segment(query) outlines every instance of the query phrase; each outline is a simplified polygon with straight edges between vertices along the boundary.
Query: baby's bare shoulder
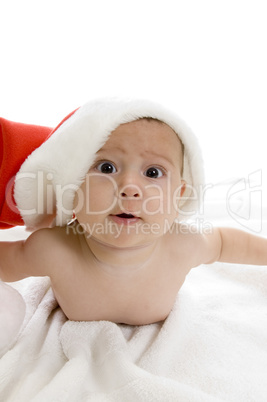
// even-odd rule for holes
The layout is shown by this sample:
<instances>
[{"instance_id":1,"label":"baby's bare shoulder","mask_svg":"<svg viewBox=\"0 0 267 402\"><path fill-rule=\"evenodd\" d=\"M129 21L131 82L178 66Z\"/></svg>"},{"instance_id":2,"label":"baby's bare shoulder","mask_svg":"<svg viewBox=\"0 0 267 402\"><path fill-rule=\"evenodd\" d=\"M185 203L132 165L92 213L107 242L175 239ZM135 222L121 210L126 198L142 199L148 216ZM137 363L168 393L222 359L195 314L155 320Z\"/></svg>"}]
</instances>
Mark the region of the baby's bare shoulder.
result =
<instances>
[{"instance_id":1,"label":"baby's bare shoulder","mask_svg":"<svg viewBox=\"0 0 267 402\"><path fill-rule=\"evenodd\" d=\"M173 225L167 234L170 240L172 245L174 244L179 248L180 244L183 249L185 245L186 246L190 248L194 247L196 244L201 242L203 238L203 234L201 230L195 225L187 223L174 223Z\"/></svg>"},{"instance_id":2,"label":"baby's bare shoulder","mask_svg":"<svg viewBox=\"0 0 267 402\"><path fill-rule=\"evenodd\" d=\"M70 247L66 244L69 239L64 240L63 230L42 229L33 233L25 240L0 243L0 276L3 281L16 281L31 276L50 276L50 270L53 264L51 263L55 260L60 260L60 255L63 256L63 249L67 250Z\"/></svg>"},{"instance_id":3,"label":"baby's bare shoulder","mask_svg":"<svg viewBox=\"0 0 267 402\"><path fill-rule=\"evenodd\" d=\"M65 229L56 227L54 228L46 228L38 230L34 232L26 239L25 244L25 249L30 252L37 250L41 252L47 250L46 247L51 247L50 251L52 252L56 247L60 246L64 246L64 244L68 242L68 238L65 234Z\"/></svg>"},{"instance_id":4,"label":"baby's bare shoulder","mask_svg":"<svg viewBox=\"0 0 267 402\"><path fill-rule=\"evenodd\" d=\"M31 234L25 242L24 244L23 251L24 260L31 266L32 266L36 275L46 275L50 276L51 274L50 269L63 265L67 261L74 252L75 246L77 239L71 235L68 235L65 228L54 227L56 228L49 228L41 229Z\"/></svg>"},{"instance_id":5,"label":"baby's bare shoulder","mask_svg":"<svg viewBox=\"0 0 267 402\"><path fill-rule=\"evenodd\" d=\"M213 257L216 247L216 232L212 226L208 225L203 228L191 223L178 223L173 225L172 230L168 234L169 239L168 242L168 247L172 249L172 254L175 258L179 258L179 261L186 261L186 264L189 264L191 268L195 267L199 265L208 263Z\"/></svg>"}]
</instances>

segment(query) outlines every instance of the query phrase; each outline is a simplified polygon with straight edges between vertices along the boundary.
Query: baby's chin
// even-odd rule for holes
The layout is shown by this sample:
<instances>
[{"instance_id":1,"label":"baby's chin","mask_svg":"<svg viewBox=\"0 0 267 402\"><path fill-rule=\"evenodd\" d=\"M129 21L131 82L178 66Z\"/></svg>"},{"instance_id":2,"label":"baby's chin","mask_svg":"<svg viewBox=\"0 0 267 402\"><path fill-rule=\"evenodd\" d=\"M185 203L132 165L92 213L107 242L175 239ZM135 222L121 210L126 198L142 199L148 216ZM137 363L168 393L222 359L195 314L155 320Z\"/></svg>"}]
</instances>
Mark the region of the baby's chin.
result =
<instances>
[{"instance_id":1,"label":"baby's chin","mask_svg":"<svg viewBox=\"0 0 267 402\"><path fill-rule=\"evenodd\" d=\"M116 236L112 235L113 234L102 236L93 233L85 237L88 243L93 242L97 243L102 246L111 249L124 250L128 250L132 249L133 250L143 248L157 241L158 241L158 237L150 236L134 236L130 234L126 233L120 233Z\"/></svg>"}]
</instances>

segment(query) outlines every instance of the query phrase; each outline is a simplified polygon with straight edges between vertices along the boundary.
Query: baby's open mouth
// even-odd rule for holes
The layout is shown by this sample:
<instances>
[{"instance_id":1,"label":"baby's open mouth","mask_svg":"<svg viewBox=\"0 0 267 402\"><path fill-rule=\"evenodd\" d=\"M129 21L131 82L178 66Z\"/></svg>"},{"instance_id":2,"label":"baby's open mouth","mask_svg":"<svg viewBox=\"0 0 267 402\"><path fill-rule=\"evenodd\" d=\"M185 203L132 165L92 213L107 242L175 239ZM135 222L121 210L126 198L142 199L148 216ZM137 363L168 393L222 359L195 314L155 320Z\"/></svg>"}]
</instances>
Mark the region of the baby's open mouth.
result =
<instances>
[{"instance_id":1,"label":"baby's open mouth","mask_svg":"<svg viewBox=\"0 0 267 402\"><path fill-rule=\"evenodd\" d=\"M115 215L121 218L128 219L137 218L135 216L131 214L122 213L117 215Z\"/></svg>"},{"instance_id":2,"label":"baby's open mouth","mask_svg":"<svg viewBox=\"0 0 267 402\"><path fill-rule=\"evenodd\" d=\"M110 214L111 219L115 222L119 224L123 224L127 225L129 224L133 224L137 223L140 219L140 218L132 214L126 213L119 213L121 214L111 215Z\"/></svg>"}]
</instances>

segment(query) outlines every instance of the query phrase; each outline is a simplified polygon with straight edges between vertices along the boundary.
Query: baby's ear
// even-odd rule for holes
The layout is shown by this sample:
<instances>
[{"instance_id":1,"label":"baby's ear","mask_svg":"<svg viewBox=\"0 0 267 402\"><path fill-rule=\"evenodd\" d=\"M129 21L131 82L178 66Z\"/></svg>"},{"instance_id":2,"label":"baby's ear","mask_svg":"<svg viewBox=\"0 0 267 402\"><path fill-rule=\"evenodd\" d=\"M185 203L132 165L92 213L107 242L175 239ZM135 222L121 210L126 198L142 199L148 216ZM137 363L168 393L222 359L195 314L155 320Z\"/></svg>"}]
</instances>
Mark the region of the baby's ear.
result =
<instances>
[{"instance_id":1,"label":"baby's ear","mask_svg":"<svg viewBox=\"0 0 267 402\"><path fill-rule=\"evenodd\" d=\"M177 200L177 214L176 218L178 218L180 214L181 210L180 209L180 203L184 203L183 202L182 198L186 190L187 186L187 184L185 180L181 180L181 183L179 187L179 196Z\"/></svg>"}]
</instances>

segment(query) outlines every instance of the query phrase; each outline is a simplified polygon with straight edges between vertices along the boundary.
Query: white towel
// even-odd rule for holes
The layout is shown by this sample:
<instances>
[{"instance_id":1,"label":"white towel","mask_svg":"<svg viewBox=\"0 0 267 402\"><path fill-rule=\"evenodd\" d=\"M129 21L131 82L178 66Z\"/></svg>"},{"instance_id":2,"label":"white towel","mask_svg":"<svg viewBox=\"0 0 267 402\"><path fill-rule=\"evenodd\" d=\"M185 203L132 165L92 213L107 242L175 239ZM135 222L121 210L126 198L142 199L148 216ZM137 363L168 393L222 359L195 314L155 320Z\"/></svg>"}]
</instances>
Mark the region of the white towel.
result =
<instances>
[{"instance_id":1,"label":"white towel","mask_svg":"<svg viewBox=\"0 0 267 402\"><path fill-rule=\"evenodd\" d=\"M0 357L7 351L16 340L18 336L21 327L24 320L25 312L25 303L23 299L19 293L13 288L7 284L3 283L0 279Z\"/></svg>"},{"instance_id":2,"label":"white towel","mask_svg":"<svg viewBox=\"0 0 267 402\"><path fill-rule=\"evenodd\" d=\"M267 384L267 268L216 263L210 266L201 266L191 271L178 295L174 308L165 322L144 326L134 327L106 322L76 322L68 321L56 303L48 278L29 278L15 284L15 288L22 294L26 304L26 315L17 340L0 359L0 401L12 401L27 402L31 401L42 402L54 401L61 402L101 401L128 402L144 401L215 402L221 401L234 402L266 402Z\"/></svg>"}]
</instances>

